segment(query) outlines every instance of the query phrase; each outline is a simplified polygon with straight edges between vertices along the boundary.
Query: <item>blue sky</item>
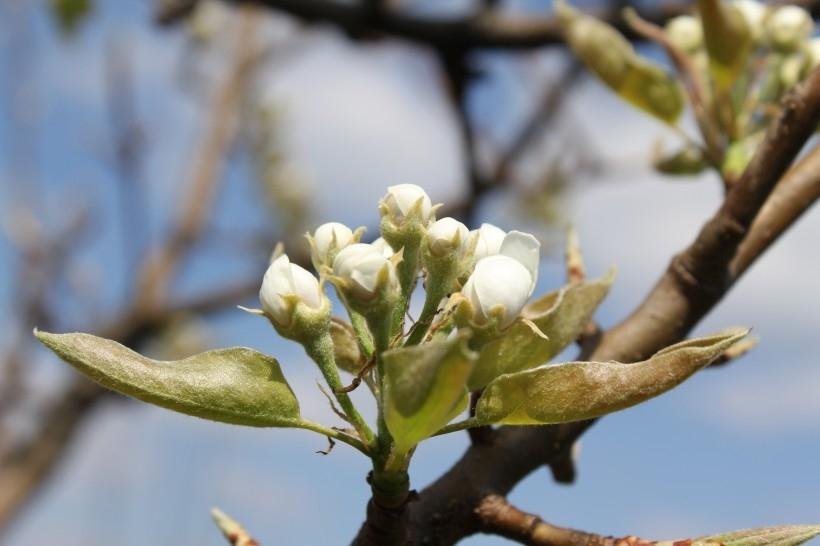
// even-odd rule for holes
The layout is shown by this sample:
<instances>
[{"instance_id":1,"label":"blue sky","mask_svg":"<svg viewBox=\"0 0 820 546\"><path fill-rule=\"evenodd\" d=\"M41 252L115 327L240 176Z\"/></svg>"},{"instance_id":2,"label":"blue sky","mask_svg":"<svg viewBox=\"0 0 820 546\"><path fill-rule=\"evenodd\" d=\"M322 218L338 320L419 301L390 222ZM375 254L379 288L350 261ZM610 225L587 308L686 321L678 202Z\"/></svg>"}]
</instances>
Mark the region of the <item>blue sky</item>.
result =
<instances>
[{"instance_id":1,"label":"blue sky","mask_svg":"<svg viewBox=\"0 0 820 546\"><path fill-rule=\"evenodd\" d=\"M820 256L815 252L820 216L812 210L697 329L701 333L737 324L753 326L762 343L751 355L721 370L703 372L669 395L604 419L583 437L577 485L555 486L546 470L539 470L511 493L514 503L555 523L607 533L672 538L764 525L820 522L820 342L815 332L820 324ZM259 430L209 423L143 405L111 401L86 424L55 477L14 526L2 544L118 545L223 543L206 514L215 504L242 521L263 544L339 544L350 538L361 521L367 496L365 459L341 445L328 458L313 454L325 446L323 438L300 431ZM350 45L334 33L312 30L301 55L271 68L264 94L285 107L285 148L313 187L318 221L339 220L356 225L374 224L376 201L387 185L408 181L425 186L437 202L457 197L465 187L460 172L460 145L446 103L433 83L436 65L424 54L397 43L382 47ZM65 198L111 183L111 173L99 159L109 134L104 110L103 51L115 36L131 46L138 81L137 104L151 139L146 180L154 236L164 228L156 222L174 201L169 191L186 174L180 170L202 126L197 103L178 86L183 43L178 31L155 30L143 6L102 4L99 18L73 42L61 43L42 16L33 23L40 39L34 71L41 106L42 162L47 211L58 212ZM711 176L678 183L654 176L646 166L648 150L660 135L671 146L675 138L589 81L571 96L568 121L587 132L592 147L607 154L603 176L578 180L584 190L570 194L562 214L578 228L592 274L602 274L615 263L619 278L597 317L604 326L614 324L638 303L675 251L684 246L719 204L720 190ZM220 345L248 345L279 357L308 417L332 419L313 383L319 376L297 346L279 340L265 322L237 311L219 315L207 325ZM526 90L518 80L524 69L501 56L484 59L499 81L481 88L472 101L476 117L486 123L526 115ZM232 162L215 223L224 228L264 226L266 212L257 205L246 162ZM412 479L419 489L447 469L467 445L466 435L456 434L424 443L413 462ZM103 303L111 308L123 272L106 269L121 235L114 226L84 254L84 267L99 274ZM193 291L216 279L247 272L258 265L240 256L227 260L202 259L187 269L177 291ZM0 308L6 317L13 288L8 245L0 242ZM563 281L557 256L545 256L537 292L553 289ZM490 201L481 212L506 228L519 227L498 201ZM48 377L71 373L44 353L37 366ZM5 151L14 133L8 119L0 119L0 143ZM523 62L539 64L538 76L548 82L551 67L542 58ZM464 544L502 544L499 538L478 536ZM9 179L2 182L3 207L10 206ZM0 155L0 173L7 177L8 155ZM114 197L102 191L97 198L110 203ZM505 122L499 140L511 130Z\"/></svg>"}]
</instances>

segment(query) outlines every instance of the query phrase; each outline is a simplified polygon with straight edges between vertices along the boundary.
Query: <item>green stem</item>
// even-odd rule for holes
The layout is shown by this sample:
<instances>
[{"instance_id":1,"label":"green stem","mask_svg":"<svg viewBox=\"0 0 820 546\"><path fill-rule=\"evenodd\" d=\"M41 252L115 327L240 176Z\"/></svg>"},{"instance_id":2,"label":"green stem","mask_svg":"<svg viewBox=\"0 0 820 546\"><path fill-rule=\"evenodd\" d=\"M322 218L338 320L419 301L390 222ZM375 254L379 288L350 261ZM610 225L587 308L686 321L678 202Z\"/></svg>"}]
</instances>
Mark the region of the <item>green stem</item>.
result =
<instances>
[{"instance_id":1,"label":"green stem","mask_svg":"<svg viewBox=\"0 0 820 546\"><path fill-rule=\"evenodd\" d=\"M475 417L471 417L462 421L449 424L445 426L434 434L432 436L437 436L446 434L467 429L473 427L482 426Z\"/></svg>"},{"instance_id":2,"label":"green stem","mask_svg":"<svg viewBox=\"0 0 820 546\"><path fill-rule=\"evenodd\" d=\"M394 309L392 329L393 335L398 334L409 306L410 300L415 287L418 275L419 265L419 247L417 243L415 247L409 247L405 246L403 249L402 260L397 267L397 272L401 290L401 294L398 306Z\"/></svg>"},{"instance_id":3,"label":"green stem","mask_svg":"<svg viewBox=\"0 0 820 546\"><path fill-rule=\"evenodd\" d=\"M410 346L419 344L425 337L439 309L440 302L447 296L448 290L444 289L442 282L433 282L435 279L428 279L427 288L427 293L423 309L404 346Z\"/></svg>"},{"instance_id":4,"label":"green stem","mask_svg":"<svg viewBox=\"0 0 820 546\"><path fill-rule=\"evenodd\" d=\"M358 433L366 446L371 447L375 445L376 439L373 432L358 411L349 396L345 393L336 392L344 387L338 372L334 357L333 343L329 332L325 332L304 345L306 351L318 365L327 383L344 412L348 417L352 425Z\"/></svg>"},{"instance_id":5,"label":"green stem","mask_svg":"<svg viewBox=\"0 0 820 546\"><path fill-rule=\"evenodd\" d=\"M345 433L308 420L299 420L295 426L302 429L313 431L328 437L342 442L352 446L367 456L371 456L369 449L360 439Z\"/></svg>"},{"instance_id":6,"label":"green stem","mask_svg":"<svg viewBox=\"0 0 820 546\"><path fill-rule=\"evenodd\" d=\"M363 352L366 359L368 359L373 355L374 349L374 344L367 327L365 319L360 313L350 310L349 313L350 320L360 347Z\"/></svg>"}]
</instances>

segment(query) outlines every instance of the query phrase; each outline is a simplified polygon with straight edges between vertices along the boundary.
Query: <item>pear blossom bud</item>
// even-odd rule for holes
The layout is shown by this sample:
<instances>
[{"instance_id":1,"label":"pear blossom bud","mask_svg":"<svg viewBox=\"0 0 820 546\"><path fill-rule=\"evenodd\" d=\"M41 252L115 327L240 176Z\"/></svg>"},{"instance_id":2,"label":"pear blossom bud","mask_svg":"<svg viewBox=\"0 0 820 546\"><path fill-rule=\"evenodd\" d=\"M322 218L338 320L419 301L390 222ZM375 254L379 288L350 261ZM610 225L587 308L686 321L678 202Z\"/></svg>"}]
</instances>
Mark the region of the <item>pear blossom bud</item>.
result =
<instances>
[{"instance_id":1,"label":"pear blossom bud","mask_svg":"<svg viewBox=\"0 0 820 546\"><path fill-rule=\"evenodd\" d=\"M287 255L283 254L273 261L264 275L263 282L259 293L259 297L264 311L278 326L285 327L290 325L300 305L304 305L310 310L319 311L323 308L325 297L320 288L318 280L310 273L298 265L290 263Z\"/></svg>"},{"instance_id":2,"label":"pear blossom bud","mask_svg":"<svg viewBox=\"0 0 820 546\"><path fill-rule=\"evenodd\" d=\"M671 43L681 50L690 54L695 52L703 46L703 33L700 21L694 17L686 15L671 18L666 27L666 32Z\"/></svg>"},{"instance_id":3,"label":"pear blossom bud","mask_svg":"<svg viewBox=\"0 0 820 546\"><path fill-rule=\"evenodd\" d=\"M381 202L380 210L383 216L390 216L392 221L397 224L403 223L406 218L412 215L416 214L421 222L425 225L431 219L432 213L432 203L426 192L419 186L412 184L402 184L388 187L387 193Z\"/></svg>"},{"instance_id":4,"label":"pear blossom bud","mask_svg":"<svg viewBox=\"0 0 820 546\"><path fill-rule=\"evenodd\" d=\"M346 247L336 256L333 266L333 274L346 284L345 289L356 299L366 301L372 300L378 296L383 289L393 290L398 287L395 266L389 259L385 257L382 251L368 244L356 243Z\"/></svg>"},{"instance_id":5,"label":"pear blossom bud","mask_svg":"<svg viewBox=\"0 0 820 546\"><path fill-rule=\"evenodd\" d=\"M479 261L461 292L470 304L473 312L472 320L478 324L485 324L492 318L498 318L500 328L509 325L520 312L530 295L532 278L528 270L515 259L503 255L487 256Z\"/></svg>"},{"instance_id":6,"label":"pear blossom bud","mask_svg":"<svg viewBox=\"0 0 820 546\"><path fill-rule=\"evenodd\" d=\"M767 6L757 0L736 0L733 5L743 17L749 29L754 42L759 42L763 35L764 23L768 10Z\"/></svg>"},{"instance_id":7,"label":"pear blossom bud","mask_svg":"<svg viewBox=\"0 0 820 546\"><path fill-rule=\"evenodd\" d=\"M518 316L534 288L537 279L540 245L533 235L514 231L505 236L498 255L484 257L477 262L474 270L465 284L461 292L469 303L472 311L472 320L475 324L482 325L494 318L499 321L497 327L503 328L509 325Z\"/></svg>"},{"instance_id":8,"label":"pear blossom bud","mask_svg":"<svg viewBox=\"0 0 820 546\"><path fill-rule=\"evenodd\" d=\"M483 223L479 229L472 232L477 234L478 238L474 255L476 260L489 256L497 254L500 250L501 246L506 234L503 230L489 223Z\"/></svg>"},{"instance_id":9,"label":"pear blossom bud","mask_svg":"<svg viewBox=\"0 0 820 546\"><path fill-rule=\"evenodd\" d=\"M470 233L466 226L462 223L449 217L438 220L430 226L427 231L427 241L431 254L437 257L441 257L463 249L468 242Z\"/></svg>"},{"instance_id":10,"label":"pear blossom bud","mask_svg":"<svg viewBox=\"0 0 820 546\"><path fill-rule=\"evenodd\" d=\"M394 249L381 236L371 243L371 246L380 251L385 258L391 258L395 253Z\"/></svg>"},{"instance_id":11,"label":"pear blossom bud","mask_svg":"<svg viewBox=\"0 0 820 546\"><path fill-rule=\"evenodd\" d=\"M771 14L767 21L768 38L773 48L782 52L788 53L797 51L809 37L813 29L813 22L808 12L804 9L797 6L788 5L779 7Z\"/></svg>"},{"instance_id":12,"label":"pear blossom bud","mask_svg":"<svg viewBox=\"0 0 820 546\"><path fill-rule=\"evenodd\" d=\"M314 266L318 270L322 264L331 264L337 253L357 239L352 230L343 224L335 222L330 222L319 226L309 240L311 241L312 259Z\"/></svg>"}]
</instances>

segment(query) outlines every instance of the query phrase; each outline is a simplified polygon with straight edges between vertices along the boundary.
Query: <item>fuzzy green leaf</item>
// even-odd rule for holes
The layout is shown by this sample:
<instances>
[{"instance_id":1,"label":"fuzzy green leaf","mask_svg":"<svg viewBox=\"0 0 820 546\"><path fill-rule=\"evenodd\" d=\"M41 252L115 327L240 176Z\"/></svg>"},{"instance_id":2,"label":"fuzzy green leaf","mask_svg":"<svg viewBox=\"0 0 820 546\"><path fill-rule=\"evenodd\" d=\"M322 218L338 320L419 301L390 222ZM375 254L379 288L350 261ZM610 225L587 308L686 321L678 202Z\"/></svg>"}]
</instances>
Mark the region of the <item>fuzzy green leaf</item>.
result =
<instances>
[{"instance_id":1,"label":"fuzzy green leaf","mask_svg":"<svg viewBox=\"0 0 820 546\"><path fill-rule=\"evenodd\" d=\"M732 329L712 336L689 340L663 349L645 361L629 364L613 362L574 362L545 366L530 370L500 376L488 385L478 402L476 410L476 425L497 423L521 425L536 424L552 424L593 418L633 406L668 391L717 358L729 347L748 333L748 329Z\"/></svg>"},{"instance_id":2,"label":"fuzzy green leaf","mask_svg":"<svg viewBox=\"0 0 820 546\"><path fill-rule=\"evenodd\" d=\"M691 546L712 546L720 544L722 546L798 546L820 534L820 525L790 525L765 528L748 529L721 534L698 538L691 542ZM680 541L658 542L658 546L671 546L675 544L680 544Z\"/></svg>"},{"instance_id":3,"label":"fuzzy green leaf","mask_svg":"<svg viewBox=\"0 0 820 546\"><path fill-rule=\"evenodd\" d=\"M284 378L276 359L247 348L231 348L208 351L177 361L158 361L147 358L114 341L82 333L57 334L35 331L35 336L63 360L84 374L105 387L140 400L182 413L215 421L252 426L269 427L295 426L301 420L298 401Z\"/></svg>"},{"instance_id":4,"label":"fuzzy green leaf","mask_svg":"<svg viewBox=\"0 0 820 546\"><path fill-rule=\"evenodd\" d=\"M547 362L577 338L607 293L615 277L614 271L610 271L606 276L598 280L571 285L545 295L525 307L520 315L535 324L549 339L538 336L525 322L516 321L504 336L490 342L482 348L474 372L469 381L469 390L478 390L500 375L529 369Z\"/></svg>"},{"instance_id":5,"label":"fuzzy green leaf","mask_svg":"<svg viewBox=\"0 0 820 546\"><path fill-rule=\"evenodd\" d=\"M468 401L467 380L473 370L477 354L467 348L468 333L463 333L449 340L441 340L385 352L383 357L385 377L385 418L387 426L396 444L397 451L405 452L437 431L465 409Z\"/></svg>"},{"instance_id":6,"label":"fuzzy green leaf","mask_svg":"<svg viewBox=\"0 0 820 546\"><path fill-rule=\"evenodd\" d=\"M669 124L675 124L684 109L684 97L680 86L676 80L661 67L638 55L631 44L618 30L604 22L578 11L562 1L556 1L556 13L563 26L568 45L588 68L623 99L642 110Z\"/></svg>"}]
</instances>

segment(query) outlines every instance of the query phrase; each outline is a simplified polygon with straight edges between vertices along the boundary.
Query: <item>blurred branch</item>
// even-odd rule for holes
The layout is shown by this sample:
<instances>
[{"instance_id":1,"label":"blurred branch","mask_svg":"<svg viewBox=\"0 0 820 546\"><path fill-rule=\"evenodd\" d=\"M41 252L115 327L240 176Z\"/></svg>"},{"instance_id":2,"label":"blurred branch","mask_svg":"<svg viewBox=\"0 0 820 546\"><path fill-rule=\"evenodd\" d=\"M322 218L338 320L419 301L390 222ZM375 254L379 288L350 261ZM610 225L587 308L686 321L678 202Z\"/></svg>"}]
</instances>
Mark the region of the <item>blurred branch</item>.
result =
<instances>
[{"instance_id":1,"label":"blurred branch","mask_svg":"<svg viewBox=\"0 0 820 546\"><path fill-rule=\"evenodd\" d=\"M404 39L438 49L465 50L490 48L495 49L529 49L563 43L561 24L555 18L532 15L513 16L499 9L485 10L457 20L441 20L384 9L375 20L368 15L367 6L360 2L340 2L332 0L228 0L236 4L249 3L261 5L311 23L331 23L352 36L370 36L375 32ZM691 4L676 3L659 6L643 13L645 19L660 24L675 16L690 12ZM591 13L605 20L633 39L641 39L618 16L612 16L610 10L600 10ZM173 22L173 18L164 17L159 21L166 24Z\"/></svg>"},{"instance_id":2,"label":"blurred branch","mask_svg":"<svg viewBox=\"0 0 820 546\"><path fill-rule=\"evenodd\" d=\"M186 250L192 246L205 227L224 167L225 159L236 133L236 121L238 110L254 65L259 58L254 39L254 30L260 22L253 9L243 9L236 34L237 44L230 70L216 92L212 105L207 109L211 113L205 131L205 136L194 159L192 173L180 202L179 220L164 244L147 259L137 284L138 305L143 309L157 304L165 293L176 269L183 258Z\"/></svg>"},{"instance_id":3,"label":"blurred branch","mask_svg":"<svg viewBox=\"0 0 820 546\"><path fill-rule=\"evenodd\" d=\"M252 67L259 58L253 39L258 20L252 8L244 8L237 29L237 46L227 74L215 92L205 137L194 157L189 185L180 201L180 220L161 248L145 262L134 295L135 303L124 310L122 314L91 330L99 335L116 340L128 346L137 347L161 330L177 312L210 312L241 301L255 292L258 284L250 281L224 287L187 301L172 304L166 291L178 266L203 233L224 162L234 137L237 111L249 80ZM40 416L41 426L25 441L0 455L0 529L4 528L53 469L90 409L108 392L85 378L77 377L66 388L47 403ZM46 301L34 304L35 309L46 310ZM42 321L34 320L35 324L42 326Z\"/></svg>"}]
</instances>

